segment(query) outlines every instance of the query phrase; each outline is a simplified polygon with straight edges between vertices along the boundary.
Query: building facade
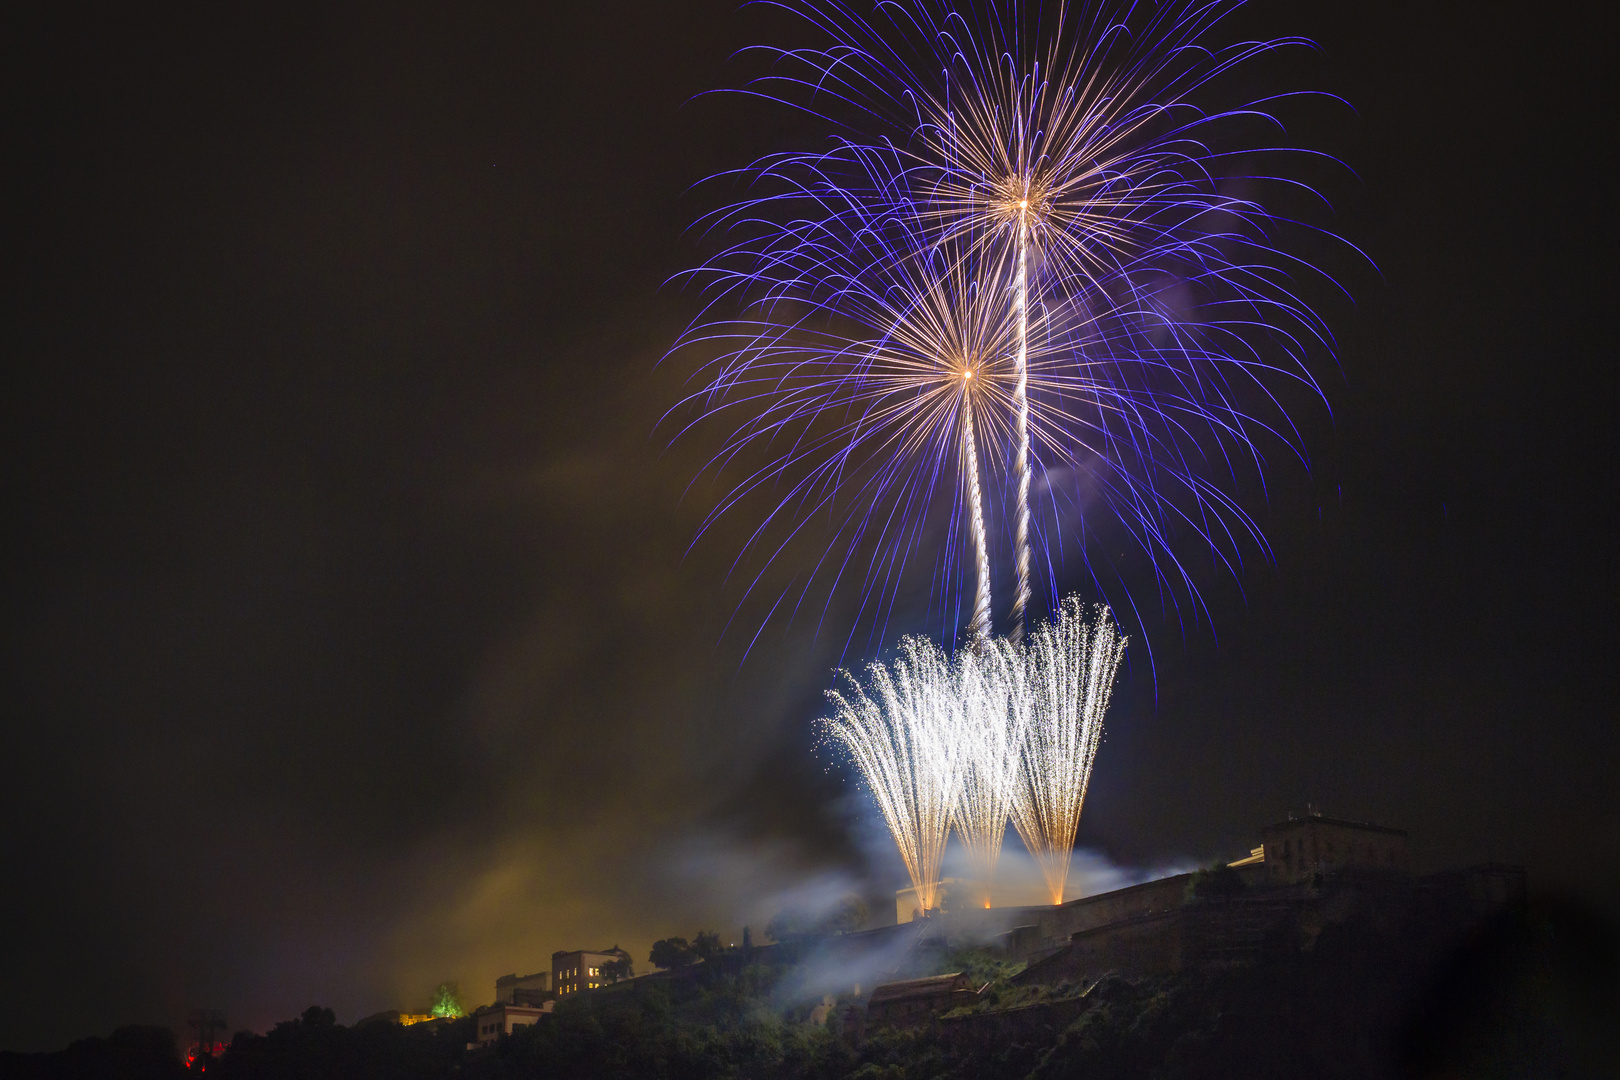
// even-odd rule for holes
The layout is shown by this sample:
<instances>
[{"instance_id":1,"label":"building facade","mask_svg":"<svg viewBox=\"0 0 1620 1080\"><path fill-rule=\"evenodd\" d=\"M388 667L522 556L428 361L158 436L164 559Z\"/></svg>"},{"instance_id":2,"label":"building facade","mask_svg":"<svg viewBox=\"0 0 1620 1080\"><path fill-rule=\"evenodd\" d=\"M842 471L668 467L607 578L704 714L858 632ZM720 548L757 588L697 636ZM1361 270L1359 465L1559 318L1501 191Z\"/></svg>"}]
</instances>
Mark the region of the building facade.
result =
<instances>
[{"instance_id":1,"label":"building facade","mask_svg":"<svg viewBox=\"0 0 1620 1080\"><path fill-rule=\"evenodd\" d=\"M613 980L602 972L607 964L630 959L627 953L620 948L601 951L578 950L555 952L552 959L551 982L558 997L564 997L587 990L595 989Z\"/></svg>"},{"instance_id":2,"label":"building facade","mask_svg":"<svg viewBox=\"0 0 1620 1080\"><path fill-rule=\"evenodd\" d=\"M1266 882L1273 884L1292 884L1307 881L1317 874L1357 870L1405 873L1410 871L1409 835L1402 830L1362 822L1334 819L1312 814L1278 823L1262 830L1262 846L1257 850L1260 857L1241 860L1242 864L1264 863Z\"/></svg>"},{"instance_id":3,"label":"building facade","mask_svg":"<svg viewBox=\"0 0 1620 1080\"><path fill-rule=\"evenodd\" d=\"M1323 817L1314 813L1280 822L1260 831L1264 842L1245 857L1229 863L1247 887L1308 885L1320 875L1408 877L1412 874L1407 832L1369 823ZM1078 933L1180 909L1197 875L1189 873L1165 877L1055 905L1034 905L1018 909L995 909L984 914L1007 921L1005 932L992 929L987 921L981 929L982 936L995 937L1010 954L1033 961L1068 944ZM971 913L951 911L945 921L952 925L972 921Z\"/></svg>"},{"instance_id":4,"label":"building facade","mask_svg":"<svg viewBox=\"0 0 1620 1080\"><path fill-rule=\"evenodd\" d=\"M537 1006L556 997L550 988L550 972L541 972L528 975L511 974L500 976L496 982L495 1003Z\"/></svg>"},{"instance_id":5,"label":"building facade","mask_svg":"<svg viewBox=\"0 0 1620 1080\"><path fill-rule=\"evenodd\" d=\"M509 1035L519 1028L534 1024L554 1007L554 1002L548 1002L543 1006L526 1006L501 1003L482 1007L474 1012L476 1038L474 1045L481 1046L495 1042L504 1035Z\"/></svg>"}]
</instances>

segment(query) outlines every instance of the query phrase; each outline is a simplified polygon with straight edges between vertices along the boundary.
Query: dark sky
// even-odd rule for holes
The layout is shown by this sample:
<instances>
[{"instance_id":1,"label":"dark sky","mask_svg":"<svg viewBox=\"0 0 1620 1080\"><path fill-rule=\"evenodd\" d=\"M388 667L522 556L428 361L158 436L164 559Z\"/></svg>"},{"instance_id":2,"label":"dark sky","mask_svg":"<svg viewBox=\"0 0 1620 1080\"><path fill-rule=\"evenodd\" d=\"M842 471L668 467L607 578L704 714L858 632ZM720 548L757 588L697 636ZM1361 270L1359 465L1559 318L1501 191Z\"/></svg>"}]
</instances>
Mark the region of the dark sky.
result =
<instances>
[{"instance_id":1,"label":"dark sky","mask_svg":"<svg viewBox=\"0 0 1620 1080\"><path fill-rule=\"evenodd\" d=\"M680 496L705 447L666 449L652 429L684 373L654 366L694 303L660 283L699 255L683 227L704 205L686 187L782 141L774 114L692 94L736 81L735 48L782 33L782 24L720 3L626 4L34 5L9 17L5 49L5 606L0 1048L46 1049L129 1022L173 1023L200 1004L258 1030L319 1001L348 1021L386 1007L422 1008L434 983L455 977L482 1001L495 974L546 967L552 949L625 943L762 919L793 886L894 888L900 870L871 839L871 815L809 745L837 643L776 631L742 664L723 573L736 538L723 533L682 559L704 505ZM1424 865L1525 861L1547 885L1592 888L1620 858L1613 678L1615 220L1602 20L1575 6L1356 3L1264 5L1252 25L1321 43L1289 76L1353 101L1292 136L1345 157L1360 177L1336 183L1337 228L1371 254L1382 274L1347 270L1358 304L1332 310L1344 373L1325 372L1335 418L1308 420L1314 473L1278 461L1264 521L1276 562L1252 561L1238 591L1212 578L1215 632L1150 623L1157 665L1132 664L1097 764L1080 843L1127 867L1245 852L1262 825L1312 801L1328 812L1409 827Z\"/></svg>"}]
</instances>

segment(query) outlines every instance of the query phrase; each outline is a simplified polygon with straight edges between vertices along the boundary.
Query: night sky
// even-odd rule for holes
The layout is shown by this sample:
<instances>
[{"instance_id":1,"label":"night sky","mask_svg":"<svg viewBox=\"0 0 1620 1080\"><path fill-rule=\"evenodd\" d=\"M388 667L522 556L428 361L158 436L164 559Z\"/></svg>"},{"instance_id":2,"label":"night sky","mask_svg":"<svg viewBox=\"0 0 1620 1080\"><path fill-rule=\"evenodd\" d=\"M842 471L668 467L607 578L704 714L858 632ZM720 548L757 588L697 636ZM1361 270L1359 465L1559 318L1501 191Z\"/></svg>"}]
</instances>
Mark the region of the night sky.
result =
<instances>
[{"instance_id":1,"label":"night sky","mask_svg":"<svg viewBox=\"0 0 1620 1080\"><path fill-rule=\"evenodd\" d=\"M604 3L33 5L7 19L5 79L4 749L0 754L0 1049L49 1049L135 1021L177 1026L194 1005L259 1031L318 1002L347 1022L386 1008L420 1009L443 978L487 1001L494 975L547 968L552 949L625 945L641 960L654 937L762 923L795 889L892 891L904 878L859 796L811 741L846 628L774 627L744 661L725 573L739 536L724 530L685 553L707 505L685 485L712 447L653 432L687 372L656 363L697 303L664 280L700 257L693 182L798 137L778 112L696 93L737 82L739 46L795 40L788 22L723 3ZM1254 501L1276 560L1251 559L1240 585L1209 575L1214 629L1149 618L1155 664L1133 659L1099 756L1079 840L1100 861L1141 868L1246 853L1263 825L1315 803L1326 813L1408 827L1422 866L1527 862L1537 886L1598 893L1620 862L1613 668L1615 223L1608 34L1579 6L1358 4L1263 4L1247 25L1320 43L1269 76L1342 94L1357 110L1323 108L1290 135L1353 166L1330 185L1338 229L1377 264L1335 263L1357 300L1330 308L1343 371L1322 370L1334 413L1305 410L1312 471L1276 458L1269 501Z\"/></svg>"}]
</instances>

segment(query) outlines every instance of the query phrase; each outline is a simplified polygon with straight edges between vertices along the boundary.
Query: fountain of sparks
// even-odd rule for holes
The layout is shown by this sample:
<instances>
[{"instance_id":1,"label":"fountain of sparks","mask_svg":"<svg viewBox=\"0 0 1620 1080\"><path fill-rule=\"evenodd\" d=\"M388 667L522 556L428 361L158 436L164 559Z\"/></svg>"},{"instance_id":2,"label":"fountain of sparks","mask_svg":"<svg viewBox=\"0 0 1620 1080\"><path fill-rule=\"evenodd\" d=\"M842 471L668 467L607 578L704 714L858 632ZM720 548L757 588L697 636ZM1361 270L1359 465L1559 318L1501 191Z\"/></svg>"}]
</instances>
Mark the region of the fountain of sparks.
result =
<instances>
[{"instance_id":1,"label":"fountain of sparks","mask_svg":"<svg viewBox=\"0 0 1620 1080\"><path fill-rule=\"evenodd\" d=\"M954 827L989 901L1009 817L1039 866L1054 905L1062 901L1075 836L1113 685L1127 642L1118 634L1106 607L1091 611L1076 597L1062 603L1058 617L1021 641L981 638L952 658L924 638L906 638L893 665L870 665L870 690L849 677L850 693L830 692L835 715L824 723L829 735L846 749L877 801L925 910L934 909L948 831Z\"/></svg>"},{"instance_id":2,"label":"fountain of sparks","mask_svg":"<svg viewBox=\"0 0 1620 1080\"><path fill-rule=\"evenodd\" d=\"M902 640L900 657L887 666L876 662L869 667L870 689L846 674L850 692L828 691L835 710L831 718L823 721L825 733L846 750L866 782L888 826L925 912L938 908L941 870L962 759L964 660L970 653L953 660L924 638L912 637Z\"/></svg>"},{"instance_id":3,"label":"fountain of sparks","mask_svg":"<svg viewBox=\"0 0 1620 1080\"><path fill-rule=\"evenodd\" d=\"M1023 700L1025 684L1022 650L1006 639L981 639L963 658L964 676L961 683L964 698L961 761L952 812L953 826L963 846L975 879L983 884L983 906L991 907L996 871L1007 824L1013 808L1021 773L1025 710L1009 707Z\"/></svg>"},{"instance_id":4,"label":"fountain of sparks","mask_svg":"<svg viewBox=\"0 0 1620 1080\"><path fill-rule=\"evenodd\" d=\"M1074 841L1115 678L1128 640L1119 635L1106 608L1098 607L1090 616L1078 598L1065 599L1055 620L1037 630L1021 648L1021 686L1009 698L1008 723L1022 728L1020 767L1012 805L1012 821L1040 868L1053 904L1062 903Z\"/></svg>"}]
</instances>

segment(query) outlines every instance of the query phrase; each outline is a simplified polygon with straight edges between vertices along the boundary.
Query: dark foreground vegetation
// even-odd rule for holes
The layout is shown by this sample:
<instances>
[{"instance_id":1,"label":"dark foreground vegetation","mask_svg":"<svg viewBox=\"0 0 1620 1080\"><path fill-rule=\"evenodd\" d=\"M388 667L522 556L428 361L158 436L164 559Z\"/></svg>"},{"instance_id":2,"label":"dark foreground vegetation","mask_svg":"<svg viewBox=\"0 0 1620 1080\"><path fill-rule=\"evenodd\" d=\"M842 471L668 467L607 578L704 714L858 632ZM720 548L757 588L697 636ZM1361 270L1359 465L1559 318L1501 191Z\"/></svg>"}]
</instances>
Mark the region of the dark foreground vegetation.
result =
<instances>
[{"instance_id":1,"label":"dark foreground vegetation","mask_svg":"<svg viewBox=\"0 0 1620 1080\"><path fill-rule=\"evenodd\" d=\"M615 1080L633 1078L773 1080L921 1080L925 1078L1076 1080L1211 1078L1546 1077L1620 1076L1620 947L1606 925L1576 909L1553 905L1505 917L1436 961L1435 944L1366 920L1328 928L1310 951L1270 948L1254 966L1178 974L1134 982L1109 976L1089 986L1020 987L1008 979L1019 969L984 953L952 953L941 962L992 984L978 1002L911 1030L859 1030L847 996L814 1023L811 1002L784 1002L777 997L786 970L756 965L639 984L565 1000L542 1023L473 1051L473 1020L402 1027L382 1021L344 1027L318 1007L262 1036L240 1033L207 1072L220 1080ZM177 1078L187 1074L166 1031L136 1027L50 1055L0 1055L0 1076L23 1078Z\"/></svg>"}]
</instances>

